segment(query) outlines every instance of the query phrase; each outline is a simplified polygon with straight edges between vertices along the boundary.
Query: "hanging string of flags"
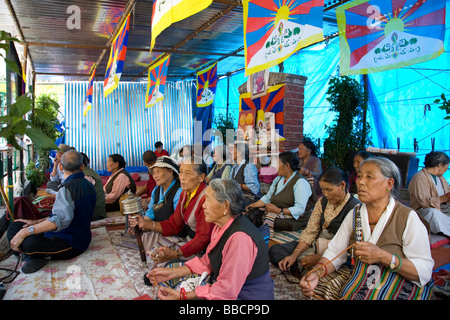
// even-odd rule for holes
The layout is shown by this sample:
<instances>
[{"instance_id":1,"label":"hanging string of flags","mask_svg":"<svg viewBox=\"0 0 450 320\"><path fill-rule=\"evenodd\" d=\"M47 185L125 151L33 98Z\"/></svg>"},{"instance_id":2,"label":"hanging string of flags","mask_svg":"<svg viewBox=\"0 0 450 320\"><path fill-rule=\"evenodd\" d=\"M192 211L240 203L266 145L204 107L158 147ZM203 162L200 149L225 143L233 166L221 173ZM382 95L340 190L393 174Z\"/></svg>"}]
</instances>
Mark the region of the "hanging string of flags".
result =
<instances>
[{"instance_id":1,"label":"hanging string of flags","mask_svg":"<svg viewBox=\"0 0 450 320\"><path fill-rule=\"evenodd\" d=\"M445 19L446 2L441 0L355 0L336 7L340 46L340 75L357 74L364 74L398 68L434 59L444 52ZM245 53L245 76L251 75L279 64L304 47L324 40L323 35L323 22L324 0L243 0L244 49ZM213 0L155 0L153 6L150 53L154 47L157 36L173 23L186 18L205 9L211 4ZM129 32L130 14L128 14L111 46L111 50L104 81L104 93L105 97L117 88L123 70L127 49ZM150 107L164 99L164 90L170 59L170 55L149 68L145 108ZM197 73L197 107L205 107L213 104L217 82L217 62L211 66ZM90 78L83 109L84 117L92 107L92 86L95 73L95 67Z\"/></svg>"}]
</instances>

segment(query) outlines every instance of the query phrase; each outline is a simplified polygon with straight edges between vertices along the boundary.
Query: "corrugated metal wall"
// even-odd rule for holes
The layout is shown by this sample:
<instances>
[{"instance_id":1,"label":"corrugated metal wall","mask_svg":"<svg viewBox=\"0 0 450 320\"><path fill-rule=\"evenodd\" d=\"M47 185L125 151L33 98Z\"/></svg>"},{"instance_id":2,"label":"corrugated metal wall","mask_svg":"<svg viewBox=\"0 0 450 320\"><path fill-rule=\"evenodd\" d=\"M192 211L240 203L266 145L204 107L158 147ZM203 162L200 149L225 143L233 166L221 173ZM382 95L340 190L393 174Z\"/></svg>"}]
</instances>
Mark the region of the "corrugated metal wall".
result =
<instances>
[{"instance_id":1,"label":"corrugated metal wall","mask_svg":"<svg viewBox=\"0 0 450 320\"><path fill-rule=\"evenodd\" d=\"M162 141L165 149L171 153L185 144L191 144L193 135L193 119L192 112L194 83L190 81L167 82L165 92L167 98L153 108L144 108L147 83L125 82L120 82L118 88L106 98L103 97L103 82L94 82L93 99L93 107L83 118L83 104L89 82L71 82L65 84L65 97L66 143L87 154L91 160L91 167L95 170L105 170L107 158L111 154L118 153L124 156L127 166L143 166L142 155L146 150L154 150L155 142Z\"/></svg>"}]
</instances>

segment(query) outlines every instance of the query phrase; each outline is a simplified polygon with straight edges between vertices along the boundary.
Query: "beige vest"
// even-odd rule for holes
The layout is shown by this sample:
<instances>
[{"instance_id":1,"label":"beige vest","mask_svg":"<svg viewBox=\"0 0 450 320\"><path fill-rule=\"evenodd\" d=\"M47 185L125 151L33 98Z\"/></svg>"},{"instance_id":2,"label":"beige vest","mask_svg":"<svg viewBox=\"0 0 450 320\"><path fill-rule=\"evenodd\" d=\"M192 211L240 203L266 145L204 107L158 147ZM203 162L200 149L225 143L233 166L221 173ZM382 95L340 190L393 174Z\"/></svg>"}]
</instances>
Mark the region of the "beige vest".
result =
<instances>
[{"instance_id":1,"label":"beige vest","mask_svg":"<svg viewBox=\"0 0 450 320\"><path fill-rule=\"evenodd\" d=\"M397 254L401 259L405 258L403 251L402 240L402 236L404 231L406 227L408 217L412 209L397 201L390 216L378 240L376 245L380 248L392 254ZM430 229L428 223L419 215L418 215L421 220L427 228L429 235L430 233ZM350 245L356 242L354 229L350 239Z\"/></svg>"}]
</instances>

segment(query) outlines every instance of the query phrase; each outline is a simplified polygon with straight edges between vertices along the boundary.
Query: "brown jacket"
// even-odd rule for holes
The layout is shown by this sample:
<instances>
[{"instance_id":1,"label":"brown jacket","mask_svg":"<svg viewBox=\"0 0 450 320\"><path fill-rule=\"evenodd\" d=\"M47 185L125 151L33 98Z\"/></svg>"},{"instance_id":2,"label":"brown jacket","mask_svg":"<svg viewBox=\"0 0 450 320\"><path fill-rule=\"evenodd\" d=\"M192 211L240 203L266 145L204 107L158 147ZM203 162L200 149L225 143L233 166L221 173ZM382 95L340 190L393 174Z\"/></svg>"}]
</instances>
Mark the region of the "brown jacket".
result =
<instances>
[{"instance_id":1,"label":"brown jacket","mask_svg":"<svg viewBox=\"0 0 450 320\"><path fill-rule=\"evenodd\" d=\"M410 195L410 207L416 210L420 208L434 208L440 210L440 198L437 191L435 184L429 172L426 168L424 168L415 174L412 178L410 182L408 187ZM444 177L439 177L444 189L445 195L450 191L450 187ZM447 201L447 204L450 204L450 201Z\"/></svg>"}]
</instances>

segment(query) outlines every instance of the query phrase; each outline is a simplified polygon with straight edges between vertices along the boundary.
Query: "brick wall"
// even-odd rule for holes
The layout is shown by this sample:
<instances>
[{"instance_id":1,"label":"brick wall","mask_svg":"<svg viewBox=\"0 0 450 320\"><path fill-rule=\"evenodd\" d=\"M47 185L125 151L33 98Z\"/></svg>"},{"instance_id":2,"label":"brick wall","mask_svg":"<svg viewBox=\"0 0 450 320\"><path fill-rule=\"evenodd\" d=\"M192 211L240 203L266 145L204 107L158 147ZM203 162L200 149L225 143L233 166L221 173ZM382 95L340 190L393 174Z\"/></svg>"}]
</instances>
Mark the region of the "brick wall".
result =
<instances>
[{"instance_id":1,"label":"brick wall","mask_svg":"<svg viewBox=\"0 0 450 320\"><path fill-rule=\"evenodd\" d=\"M271 72L269 76L269 87L280 84L285 84L284 111L284 133L285 141L280 141L279 146L279 151L285 151L298 148L299 143L303 138L303 129L304 87L307 77L284 73L273 73ZM247 92L247 84L245 83L239 87L239 92L243 93Z\"/></svg>"}]
</instances>

